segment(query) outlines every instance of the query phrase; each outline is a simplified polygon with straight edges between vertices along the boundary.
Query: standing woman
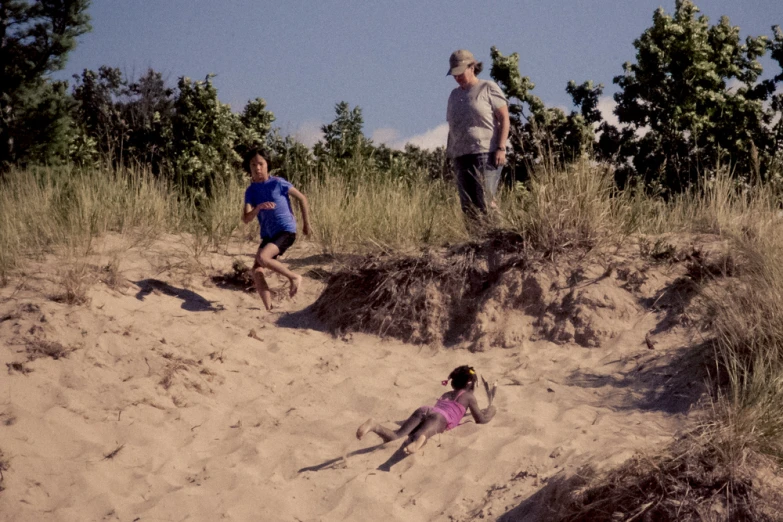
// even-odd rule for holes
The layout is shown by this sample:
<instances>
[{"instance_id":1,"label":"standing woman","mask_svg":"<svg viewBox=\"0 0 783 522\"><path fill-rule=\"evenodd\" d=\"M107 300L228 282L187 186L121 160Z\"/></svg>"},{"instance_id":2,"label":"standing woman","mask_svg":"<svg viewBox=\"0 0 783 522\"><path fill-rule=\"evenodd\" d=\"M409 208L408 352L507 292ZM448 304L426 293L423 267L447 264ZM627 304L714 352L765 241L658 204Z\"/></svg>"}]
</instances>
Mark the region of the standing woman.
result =
<instances>
[{"instance_id":1,"label":"standing woman","mask_svg":"<svg viewBox=\"0 0 783 522\"><path fill-rule=\"evenodd\" d=\"M496 83L476 78L483 68L482 62L477 62L469 50L457 50L450 57L450 68L447 74L454 77L459 86L451 92L448 102L447 117L449 128L447 154L453 160L461 206L464 213L473 222L486 215L488 206L493 206L502 168L506 161L506 148L510 126L508 105L504 95Z\"/></svg>"}]
</instances>

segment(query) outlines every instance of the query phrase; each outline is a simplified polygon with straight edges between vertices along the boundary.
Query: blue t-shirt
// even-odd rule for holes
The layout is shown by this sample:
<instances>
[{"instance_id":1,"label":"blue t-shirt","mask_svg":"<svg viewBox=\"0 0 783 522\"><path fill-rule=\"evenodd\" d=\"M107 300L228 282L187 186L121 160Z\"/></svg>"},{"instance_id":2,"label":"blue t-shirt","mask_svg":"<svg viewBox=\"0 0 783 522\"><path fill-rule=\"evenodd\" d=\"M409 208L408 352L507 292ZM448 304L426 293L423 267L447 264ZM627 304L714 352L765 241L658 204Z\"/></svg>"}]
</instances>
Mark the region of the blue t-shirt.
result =
<instances>
[{"instance_id":1,"label":"blue t-shirt","mask_svg":"<svg viewBox=\"0 0 783 522\"><path fill-rule=\"evenodd\" d=\"M279 233L284 232L296 233L297 226L288 195L288 190L293 187L289 182L281 178L272 176L266 182L253 182L245 191L245 203L254 207L260 203L271 202L275 203L275 209L261 210L257 216L260 224L260 234L262 239L271 239Z\"/></svg>"}]
</instances>

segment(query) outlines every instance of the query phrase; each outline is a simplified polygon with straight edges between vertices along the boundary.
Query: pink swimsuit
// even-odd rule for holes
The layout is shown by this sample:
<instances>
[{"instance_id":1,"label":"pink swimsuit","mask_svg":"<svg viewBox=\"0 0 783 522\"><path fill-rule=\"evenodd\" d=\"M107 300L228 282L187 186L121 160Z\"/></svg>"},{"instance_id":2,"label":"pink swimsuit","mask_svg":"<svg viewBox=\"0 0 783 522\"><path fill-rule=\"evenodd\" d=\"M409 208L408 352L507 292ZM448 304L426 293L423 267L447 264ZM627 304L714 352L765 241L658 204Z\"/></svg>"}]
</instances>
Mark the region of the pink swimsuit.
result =
<instances>
[{"instance_id":1,"label":"pink swimsuit","mask_svg":"<svg viewBox=\"0 0 783 522\"><path fill-rule=\"evenodd\" d=\"M454 399L438 399L434 407L431 408L431 411L441 414L447 421L447 430L453 429L455 427L459 424L466 411L466 407L456 401L466 390L460 390Z\"/></svg>"}]
</instances>

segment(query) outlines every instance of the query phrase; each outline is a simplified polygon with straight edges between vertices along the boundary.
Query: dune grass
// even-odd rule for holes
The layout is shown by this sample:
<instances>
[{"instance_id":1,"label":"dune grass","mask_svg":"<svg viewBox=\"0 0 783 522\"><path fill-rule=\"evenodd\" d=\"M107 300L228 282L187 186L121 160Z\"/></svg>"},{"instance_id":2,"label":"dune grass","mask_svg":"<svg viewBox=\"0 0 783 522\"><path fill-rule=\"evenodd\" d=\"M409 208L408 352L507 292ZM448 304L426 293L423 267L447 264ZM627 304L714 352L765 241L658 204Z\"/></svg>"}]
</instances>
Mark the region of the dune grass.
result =
<instances>
[{"instance_id":1,"label":"dune grass","mask_svg":"<svg viewBox=\"0 0 783 522\"><path fill-rule=\"evenodd\" d=\"M382 177L359 179L347 179L340 176L330 175L307 184L303 189L309 199L314 227L314 239L325 253L410 250L425 245L435 245L468 239L455 191L444 182L421 180L414 183Z\"/></svg>"},{"instance_id":2,"label":"dune grass","mask_svg":"<svg viewBox=\"0 0 783 522\"><path fill-rule=\"evenodd\" d=\"M5 280L13 269L26 258L36 258L55 250L64 248L74 255L89 253L93 240L99 235L110 231L131 234L139 240L155 237L164 230L177 228L182 216L176 199L171 197L171 187L142 170L121 171L107 170L77 171L69 169L39 168L22 171L14 170L6 173L0 182L0 279Z\"/></svg>"}]
</instances>

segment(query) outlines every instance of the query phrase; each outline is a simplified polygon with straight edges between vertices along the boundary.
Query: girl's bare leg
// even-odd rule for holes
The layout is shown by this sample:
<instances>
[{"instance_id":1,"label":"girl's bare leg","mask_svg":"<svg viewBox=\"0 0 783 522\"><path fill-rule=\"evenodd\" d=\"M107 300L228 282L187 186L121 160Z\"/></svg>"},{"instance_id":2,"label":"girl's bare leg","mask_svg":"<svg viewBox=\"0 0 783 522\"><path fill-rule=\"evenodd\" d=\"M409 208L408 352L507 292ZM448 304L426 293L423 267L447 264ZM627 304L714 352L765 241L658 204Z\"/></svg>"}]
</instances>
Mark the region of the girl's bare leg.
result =
<instances>
[{"instance_id":1,"label":"girl's bare leg","mask_svg":"<svg viewBox=\"0 0 783 522\"><path fill-rule=\"evenodd\" d=\"M446 426L446 421L441 415L430 415L416 432L411 436L412 440L405 448L404 450L406 454L411 454L415 453L425 445L428 439L444 430Z\"/></svg>"},{"instance_id":2,"label":"girl's bare leg","mask_svg":"<svg viewBox=\"0 0 783 522\"><path fill-rule=\"evenodd\" d=\"M267 283L263 274L263 267L257 266L252 269L252 274L255 287L267 311L272 309L271 291Z\"/></svg>"},{"instance_id":3,"label":"girl's bare leg","mask_svg":"<svg viewBox=\"0 0 783 522\"><path fill-rule=\"evenodd\" d=\"M356 435L357 439L362 440L363 436L372 431L382 438L384 442L389 442L398 438L396 432L385 427L375 422L374 419L370 418L357 429Z\"/></svg>"},{"instance_id":4,"label":"girl's bare leg","mask_svg":"<svg viewBox=\"0 0 783 522\"><path fill-rule=\"evenodd\" d=\"M258 251L256 258L256 263L261 266L269 269L280 274L289 279L290 283L290 289L289 294L292 298L301 287L302 277L288 269L284 264L274 258L280 251L276 244L270 243Z\"/></svg>"},{"instance_id":5,"label":"girl's bare leg","mask_svg":"<svg viewBox=\"0 0 783 522\"><path fill-rule=\"evenodd\" d=\"M402 424L398 430L391 430L375 422L372 418L364 422L357 430L356 437L360 439L369 432L372 431L382 438L384 442L389 442L407 436L415 429L420 426L427 416L427 411L418 409Z\"/></svg>"},{"instance_id":6,"label":"girl's bare leg","mask_svg":"<svg viewBox=\"0 0 783 522\"><path fill-rule=\"evenodd\" d=\"M410 443L404 448L404 452L409 455L415 453L425 445L428 438L425 434L421 433L417 438Z\"/></svg>"}]
</instances>

